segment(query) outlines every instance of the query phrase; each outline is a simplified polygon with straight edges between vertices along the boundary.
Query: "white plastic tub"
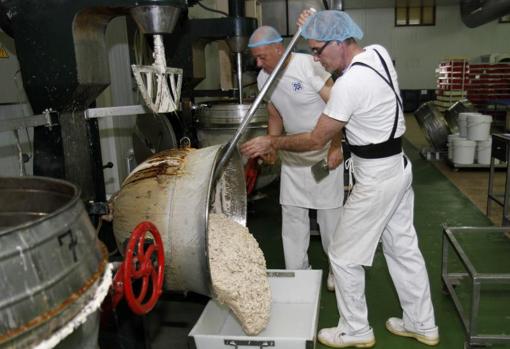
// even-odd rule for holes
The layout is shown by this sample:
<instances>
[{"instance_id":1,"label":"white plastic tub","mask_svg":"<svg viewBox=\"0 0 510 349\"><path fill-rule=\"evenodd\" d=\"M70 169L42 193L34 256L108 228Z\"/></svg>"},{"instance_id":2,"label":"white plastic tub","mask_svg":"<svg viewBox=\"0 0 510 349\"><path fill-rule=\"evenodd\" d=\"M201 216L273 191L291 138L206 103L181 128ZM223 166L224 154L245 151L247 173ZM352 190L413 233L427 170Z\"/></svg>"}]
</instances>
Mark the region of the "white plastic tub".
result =
<instances>
[{"instance_id":1,"label":"white plastic tub","mask_svg":"<svg viewBox=\"0 0 510 349\"><path fill-rule=\"evenodd\" d=\"M459 113L458 115L457 124L458 122L459 133L460 137L465 138L467 137L467 120L469 115L474 113L468 112L462 112L464 113Z\"/></svg>"},{"instance_id":2,"label":"white plastic tub","mask_svg":"<svg viewBox=\"0 0 510 349\"><path fill-rule=\"evenodd\" d=\"M256 349L268 347L272 349L305 349L315 347L319 310L322 270L268 270L269 281L272 293L272 307L270 321L267 327L258 336L247 336L243 331L236 318L226 306L220 304L214 300L209 301L197 322L189 334L190 347L200 349Z\"/></svg>"},{"instance_id":3,"label":"white plastic tub","mask_svg":"<svg viewBox=\"0 0 510 349\"><path fill-rule=\"evenodd\" d=\"M454 159L453 158L454 140L460 138L461 138L458 132L447 136L448 141L447 145L448 149L448 159L450 160Z\"/></svg>"},{"instance_id":4,"label":"white plastic tub","mask_svg":"<svg viewBox=\"0 0 510 349\"><path fill-rule=\"evenodd\" d=\"M490 137L489 139L482 141L478 141L477 144L477 161L479 164L486 165L490 165L492 140Z\"/></svg>"},{"instance_id":5,"label":"white plastic tub","mask_svg":"<svg viewBox=\"0 0 510 349\"><path fill-rule=\"evenodd\" d=\"M474 163L475 155L476 142L462 138L454 139L453 160L454 164L463 164L465 165Z\"/></svg>"},{"instance_id":6,"label":"white plastic tub","mask_svg":"<svg viewBox=\"0 0 510 349\"><path fill-rule=\"evenodd\" d=\"M488 115L480 114L473 114L468 115L467 120L467 139L475 141L484 141L490 138L490 132L492 120L492 116Z\"/></svg>"}]
</instances>

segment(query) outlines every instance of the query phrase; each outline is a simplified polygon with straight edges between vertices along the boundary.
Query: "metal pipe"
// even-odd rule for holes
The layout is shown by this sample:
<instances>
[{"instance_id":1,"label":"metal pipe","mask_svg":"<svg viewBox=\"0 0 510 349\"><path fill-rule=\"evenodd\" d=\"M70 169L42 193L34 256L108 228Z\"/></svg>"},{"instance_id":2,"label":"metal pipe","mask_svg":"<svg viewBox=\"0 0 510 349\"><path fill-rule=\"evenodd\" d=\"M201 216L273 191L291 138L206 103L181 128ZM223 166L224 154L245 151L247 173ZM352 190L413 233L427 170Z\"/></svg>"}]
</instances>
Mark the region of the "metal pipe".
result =
<instances>
[{"instance_id":1,"label":"metal pipe","mask_svg":"<svg viewBox=\"0 0 510 349\"><path fill-rule=\"evenodd\" d=\"M336 10L343 11L344 9L344 1L342 0L329 0L329 6L328 6L330 10Z\"/></svg>"},{"instance_id":2,"label":"metal pipe","mask_svg":"<svg viewBox=\"0 0 510 349\"><path fill-rule=\"evenodd\" d=\"M471 28L474 28L510 13L510 0L490 0L486 1L476 0L461 0L460 5L461 19L465 25Z\"/></svg>"},{"instance_id":3,"label":"metal pipe","mask_svg":"<svg viewBox=\"0 0 510 349\"><path fill-rule=\"evenodd\" d=\"M214 176L214 180L218 179L221 172L228 161L251 120L260 103L274 81L276 76L280 71L283 66L285 61L298 40L302 30L300 26L292 38L290 42L275 68L265 83L248 111L244 117L242 122L235 134L226 146L223 154L215 169Z\"/></svg>"},{"instance_id":4,"label":"metal pipe","mask_svg":"<svg viewBox=\"0 0 510 349\"><path fill-rule=\"evenodd\" d=\"M229 14L230 17L245 17L245 1L233 0L229 0L228 4Z\"/></svg>"},{"instance_id":5,"label":"metal pipe","mask_svg":"<svg viewBox=\"0 0 510 349\"><path fill-rule=\"evenodd\" d=\"M239 104L243 104L243 94L242 75L242 54L241 52L237 52L236 54L237 58L237 78L238 84L239 100Z\"/></svg>"}]
</instances>

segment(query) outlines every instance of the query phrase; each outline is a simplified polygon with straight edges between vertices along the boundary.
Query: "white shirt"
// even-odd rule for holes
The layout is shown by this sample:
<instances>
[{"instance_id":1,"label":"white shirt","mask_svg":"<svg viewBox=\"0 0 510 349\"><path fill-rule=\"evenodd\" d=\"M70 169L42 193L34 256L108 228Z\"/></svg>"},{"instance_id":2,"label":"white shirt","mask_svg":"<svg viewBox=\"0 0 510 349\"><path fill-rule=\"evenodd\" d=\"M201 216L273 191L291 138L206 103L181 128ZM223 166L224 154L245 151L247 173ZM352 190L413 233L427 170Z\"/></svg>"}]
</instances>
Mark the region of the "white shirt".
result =
<instances>
[{"instance_id":1,"label":"white shirt","mask_svg":"<svg viewBox=\"0 0 510 349\"><path fill-rule=\"evenodd\" d=\"M279 75L267 95L269 100L280 113L286 134L309 132L314 128L325 106L324 102L319 94L330 75L318 62L314 62L312 55L297 53L293 53L287 67ZM314 180L311 170L311 166L321 160L327 158L329 144L319 151L291 152L279 151L282 159L280 196L280 204L309 208L326 209L341 207L343 200L343 165L332 171L328 176L318 183ZM261 69L257 79L259 90L263 86L269 75Z\"/></svg>"},{"instance_id":2,"label":"white shirt","mask_svg":"<svg viewBox=\"0 0 510 349\"><path fill-rule=\"evenodd\" d=\"M374 49L378 51L386 62L395 90L399 94L397 75L389 55L385 48L379 45L372 45L365 48L363 52L354 57L349 67L345 70L343 75L336 81L332 89L330 98L323 113L330 117L347 123L345 127L348 140L350 144L356 145L377 144L388 140L394 124L396 103L394 93L388 84L378 75L368 67L351 65L355 62L362 62L374 68L386 78L386 73L379 58ZM394 138L404 135L405 129L405 122L402 110L399 107L399 118Z\"/></svg>"}]
</instances>

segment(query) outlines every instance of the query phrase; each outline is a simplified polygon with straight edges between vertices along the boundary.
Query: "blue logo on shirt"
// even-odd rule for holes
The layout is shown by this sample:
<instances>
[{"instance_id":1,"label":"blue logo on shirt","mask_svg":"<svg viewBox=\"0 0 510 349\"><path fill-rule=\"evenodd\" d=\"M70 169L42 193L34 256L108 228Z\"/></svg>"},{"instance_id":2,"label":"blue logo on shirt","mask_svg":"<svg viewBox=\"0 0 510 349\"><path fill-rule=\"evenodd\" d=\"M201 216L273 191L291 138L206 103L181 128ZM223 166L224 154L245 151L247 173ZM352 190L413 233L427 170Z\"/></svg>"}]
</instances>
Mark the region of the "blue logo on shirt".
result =
<instances>
[{"instance_id":1,"label":"blue logo on shirt","mask_svg":"<svg viewBox=\"0 0 510 349\"><path fill-rule=\"evenodd\" d=\"M301 82L299 81L294 81L296 82L292 82L292 87L295 92L303 89L303 86Z\"/></svg>"}]
</instances>

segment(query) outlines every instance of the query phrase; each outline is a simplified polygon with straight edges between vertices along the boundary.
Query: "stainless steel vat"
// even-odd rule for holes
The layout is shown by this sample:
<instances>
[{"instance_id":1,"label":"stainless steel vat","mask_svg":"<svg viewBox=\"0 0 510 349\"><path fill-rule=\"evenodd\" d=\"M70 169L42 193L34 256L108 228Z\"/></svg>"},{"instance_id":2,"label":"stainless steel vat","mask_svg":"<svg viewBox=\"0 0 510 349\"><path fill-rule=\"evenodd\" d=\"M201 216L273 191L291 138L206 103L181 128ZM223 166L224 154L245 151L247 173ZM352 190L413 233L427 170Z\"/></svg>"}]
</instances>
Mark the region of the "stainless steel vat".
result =
<instances>
[{"instance_id":1,"label":"stainless steel vat","mask_svg":"<svg viewBox=\"0 0 510 349\"><path fill-rule=\"evenodd\" d=\"M445 111L445 114L449 129L452 134L459 132L457 119L460 113L467 112L476 112L476 110L469 100L465 99L456 102Z\"/></svg>"},{"instance_id":2,"label":"stainless steel vat","mask_svg":"<svg viewBox=\"0 0 510 349\"><path fill-rule=\"evenodd\" d=\"M446 121L443 115L436 107L433 101L422 104L414 113L416 119L426 138L433 147L438 151L446 149L447 139L449 133L450 135L450 130Z\"/></svg>"},{"instance_id":3,"label":"stainless steel vat","mask_svg":"<svg viewBox=\"0 0 510 349\"><path fill-rule=\"evenodd\" d=\"M250 108L252 104L242 104L221 103L204 105L196 110L197 133L198 141L202 147L221 144L225 144L230 141L242 122L243 118ZM240 140L239 145L254 137L266 135L267 131L268 116L266 104L262 103L257 109L244 135ZM270 166L262 165L260 173L257 180L255 188L259 189L273 182L279 175L281 166L277 165Z\"/></svg>"},{"instance_id":4,"label":"stainless steel vat","mask_svg":"<svg viewBox=\"0 0 510 349\"><path fill-rule=\"evenodd\" d=\"M243 118L251 105L249 104L232 104L217 104L203 105L196 110L197 130L197 135L201 146L206 147L208 146L227 143L235 133L241 123ZM267 134L268 113L265 104L261 104L257 109L244 136L240 139L240 144L251 138Z\"/></svg>"},{"instance_id":5,"label":"stainless steel vat","mask_svg":"<svg viewBox=\"0 0 510 349\"><path fill-rule=\"evenodd\" d=\"M165 253L165 275L164 288L168 290L183 291L191 291L210 296L210 277L207 254L208 212L223 213L242 224L246 224L246 191L240 154L236 152L227 165L216 186L212 182L214 169L221 156L221 146L217 145L199 149L173 149L164 151L154 155L138 166L126 179L113 201L113 228L117 244L122 252L130 233L139 222L147 220L155 224L162 237Z\"/></svg>"},{"instance_id":6,"label":"stainless steel vat","mask_svg":"<svg viewBox=\"0 0 510 349\"><path fill-rule=\"evenodd\" d=\"M26 348L31 347L50 336L56 330L73 318L91 298L104 271L107 261L107 251L99 240L85 210L77 187L65 181L39 177L19 177L15 178L0 178L0 291L0 348ZM97 324L87 322L75 332L83 336L83 329L87 331L86 339L92 343L97 342ZM91 316L90 321L96 321L98 317ZM88 329L92 329L94 333L88 333Z\"/></svg>"}]
</instances>

